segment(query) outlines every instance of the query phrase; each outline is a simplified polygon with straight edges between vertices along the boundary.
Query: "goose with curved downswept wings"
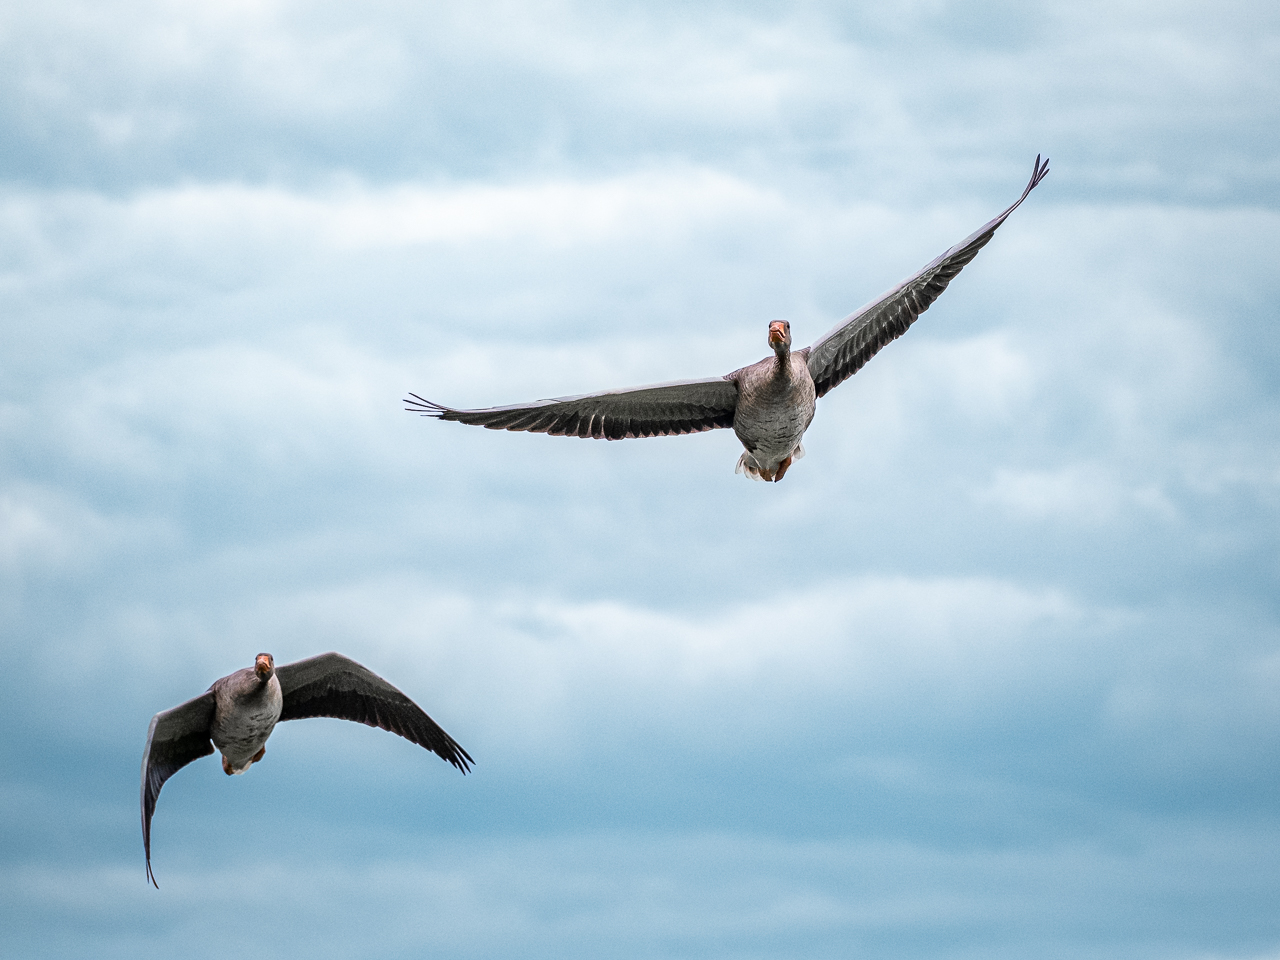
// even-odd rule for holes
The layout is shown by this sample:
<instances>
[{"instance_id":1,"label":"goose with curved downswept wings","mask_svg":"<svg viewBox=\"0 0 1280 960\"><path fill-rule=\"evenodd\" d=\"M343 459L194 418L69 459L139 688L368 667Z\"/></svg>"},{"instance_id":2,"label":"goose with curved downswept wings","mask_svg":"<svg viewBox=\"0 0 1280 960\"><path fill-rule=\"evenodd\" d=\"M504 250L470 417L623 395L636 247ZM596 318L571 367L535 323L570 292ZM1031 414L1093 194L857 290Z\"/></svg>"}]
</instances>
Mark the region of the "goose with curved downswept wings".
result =
<instances>
[{"instance_id":1,"label":"goose with curved downswept wings","mask_svg":"<svg viewBox=\"0 0 1280 960\"><path fill-rule=\"evenodd\" d=\"M881 297L851 315L810 346L793 352L789 322L771 321L767 338L774 355L723 376L666 383L492 408L455 410L410 393L406 409L427 416L489 428L612 440L689 433L731 427L744 446L736 471L756 480L780 481L791 464L805 454L801 440L814 416L817 399L854 374L885 345L902 334L991 239L997 229L1048 173L1048 159L1037 156L1031 178L1018 200L978 230Z\"/></svg>"},{"instance_id":2,"label":"goose with curved downswept wings","mask_svg":"<svg viewBox=\"0 0 1280 960\"><path fill-rule=\"evenodd\" d=\"M437 754L465 774L473 761L469 754L406 695L362 665L338 653L331 652L277 667L270 653L257 654L254 667L242 669L215 681L204 694L154 716L149 729L142 763L141 810L147 877L157 887L150 860L151 823L160 791L167 779L188 763L219 750L226 775L242 774L265 755L265 744L278 722L311 717L331 717L358 722L390 731Z\"/></svg>"}]
</instances>

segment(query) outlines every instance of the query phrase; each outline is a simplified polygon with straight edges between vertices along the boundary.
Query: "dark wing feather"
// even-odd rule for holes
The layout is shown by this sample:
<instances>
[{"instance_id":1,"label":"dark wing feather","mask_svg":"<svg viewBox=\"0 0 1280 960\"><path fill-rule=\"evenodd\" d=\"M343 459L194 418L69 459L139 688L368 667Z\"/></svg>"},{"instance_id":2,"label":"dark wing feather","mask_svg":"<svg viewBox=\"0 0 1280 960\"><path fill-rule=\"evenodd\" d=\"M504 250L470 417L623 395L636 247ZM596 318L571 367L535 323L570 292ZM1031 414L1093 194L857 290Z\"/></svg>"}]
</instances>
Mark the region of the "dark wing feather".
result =
<instances>
[{"instance_id":1,"label":"dark wing feather","mask_svg":"<svg viewBox=\"0 0 1280 960\"><path fill-rule=\"evenodd\" d=\"M885 345L903 334L946 288L949 283L992 237L995 231L1020 204L1048 172L1048 158L1043 161L1037 156L1032 176L1019 199L999 215L966 239L931 262L915 275L872 303L847 317L809 348L807 361L819 398L855 373Z\"/></svg>"},{"instance_id":2,"label":"dark wing feather","mask_svg":"<svg viewBox=\"0 0 1280 960\"><path fill-rule=\"evenodd\" d=\"M150 841L151 823L159 793L166 780L188 763L215 752L210 737L215 705L214 694L211 690L174 708L156 714L150 724L142 764L141 795L142 826L148 879L158 888L150 863Z\"/></svg>"},{"instance_id":3,"label":"dark wing feather","mask_svg":"<svg viewBox=\"0 0 1280 960\"><path fill-rule=\"evenodd\" d=\"M406 410L441 419L499 429L614 440L630 438L685 434L732 426L737 402L737 385L723 376L705 379L673 382L500 407L469 410L452 409L411 394Z\"/></svg>"},{"instance_id":4,"label":"dark wing feather","mask_svg":"<svg viewBox=\"0 0 1280 960\"><path fill-rule=\"evenodd\" d=\"M349 720L380 728L396 734L435 753L465 773L473 761L469 754L411 700L396 688L360 664L337 653L331 652L275 668L284 699L280 721L314 717L330 717Z\"/></svg>"}]
</instances>

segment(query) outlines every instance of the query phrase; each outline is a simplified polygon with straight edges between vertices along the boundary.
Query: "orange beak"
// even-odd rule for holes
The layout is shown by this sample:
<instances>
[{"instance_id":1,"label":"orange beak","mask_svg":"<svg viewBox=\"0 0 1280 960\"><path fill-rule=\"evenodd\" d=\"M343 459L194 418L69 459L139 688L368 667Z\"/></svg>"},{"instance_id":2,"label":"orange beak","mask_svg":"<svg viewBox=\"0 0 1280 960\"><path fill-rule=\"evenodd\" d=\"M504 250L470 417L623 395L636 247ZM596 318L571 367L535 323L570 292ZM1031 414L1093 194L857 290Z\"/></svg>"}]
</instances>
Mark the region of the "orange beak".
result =
<instances>
[{"instance_id":1,"label":"orange beak","mask_svg":"<svg viewBox=\"0 0 1280 960\"><path fill-rule=\"evenodd\" d=\"M785 342L785 327L780 323L776 321L770 324L769 331L769 343L771 347Z\"/></svg>"},{"instance_id":2,"label":"orange beak","mask_svg":"<svg viewBox=\"0 0 1280 960\"><path fill-rule=\"evenodd\" d=\"M256 658L255 667L255 672L260 676L264 676L270 673L272 669L272 662L270 658L266 656L261 655Z\"/></svg>"}]
</instances>

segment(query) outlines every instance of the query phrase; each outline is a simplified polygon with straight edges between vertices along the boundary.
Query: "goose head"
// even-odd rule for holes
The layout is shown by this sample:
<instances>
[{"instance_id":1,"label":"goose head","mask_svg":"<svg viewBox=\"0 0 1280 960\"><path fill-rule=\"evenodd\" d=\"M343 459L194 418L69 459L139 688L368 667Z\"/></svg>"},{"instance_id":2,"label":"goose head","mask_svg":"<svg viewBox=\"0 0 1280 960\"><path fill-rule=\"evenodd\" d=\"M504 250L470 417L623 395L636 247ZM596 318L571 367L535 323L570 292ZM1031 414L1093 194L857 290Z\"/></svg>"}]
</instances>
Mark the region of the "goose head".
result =
<instances>
[{"instance_id":1,"label":"goose head","mask_svg":"<svg viewBox=\"0 0 1280 960\"><path fill-rule=\"evenodd\" d=\"M261 653L256 656L255 662L254 671L260 681L265 682L270 680L274 673L274 663L272 655L268 653Z\"/></svg>"},{"instance_id":2,"label":"goose head","mask_svg":"<svg viewBox=\"0 0 1280 960\"><path fill-rule=\"evenodd\" d=\"M774 320L769 325L769 344L779 358L785 358L789 353L792 341L789 322L784 320Z\"/></svg>"}]
</instances>

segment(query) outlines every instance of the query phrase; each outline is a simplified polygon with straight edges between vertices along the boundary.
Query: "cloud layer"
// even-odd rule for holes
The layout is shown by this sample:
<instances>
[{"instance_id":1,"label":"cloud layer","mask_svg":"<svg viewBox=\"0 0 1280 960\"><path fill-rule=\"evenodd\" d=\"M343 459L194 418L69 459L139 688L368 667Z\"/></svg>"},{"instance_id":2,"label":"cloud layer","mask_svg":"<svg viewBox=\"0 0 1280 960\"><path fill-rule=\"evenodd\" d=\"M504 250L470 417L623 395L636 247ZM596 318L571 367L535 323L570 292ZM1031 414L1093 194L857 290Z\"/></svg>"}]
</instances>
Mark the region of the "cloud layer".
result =
<instances>
[{"instance_id":1,"label":"cloud layer","mask_svg":"<svg viewBox=\"0 0 1280 960\"><path fill-rule=\"evenodd\" d=\"M641 6L244 3L200 11L163 2L0 11L0 292L0 667L4 672L0 943L11 956L221 955L239 946L277 957L370 955L724 957L1274 957L1279 627L1275 602L1280 501L1280 351L1277 347L1277 15L1264 5L962 5ZM398 408L409 390L455 406L480 406L725 372L763 356L767 321L786 316L804 344L969 233L1017 195L1039 150L1054 171L917 325L821 403L801 461L776 488L732 475L739 448L730 432L613 444L482 431L415 418ZM411 694L478 759L467 779L398 738L334 720L284 725L250 776L228 779L207 759L168 782L154 824L159 895L143 883L134 779L148 719L268 649L283 662L334 648L356 657Z\"/></svg>"}]
</instances>

